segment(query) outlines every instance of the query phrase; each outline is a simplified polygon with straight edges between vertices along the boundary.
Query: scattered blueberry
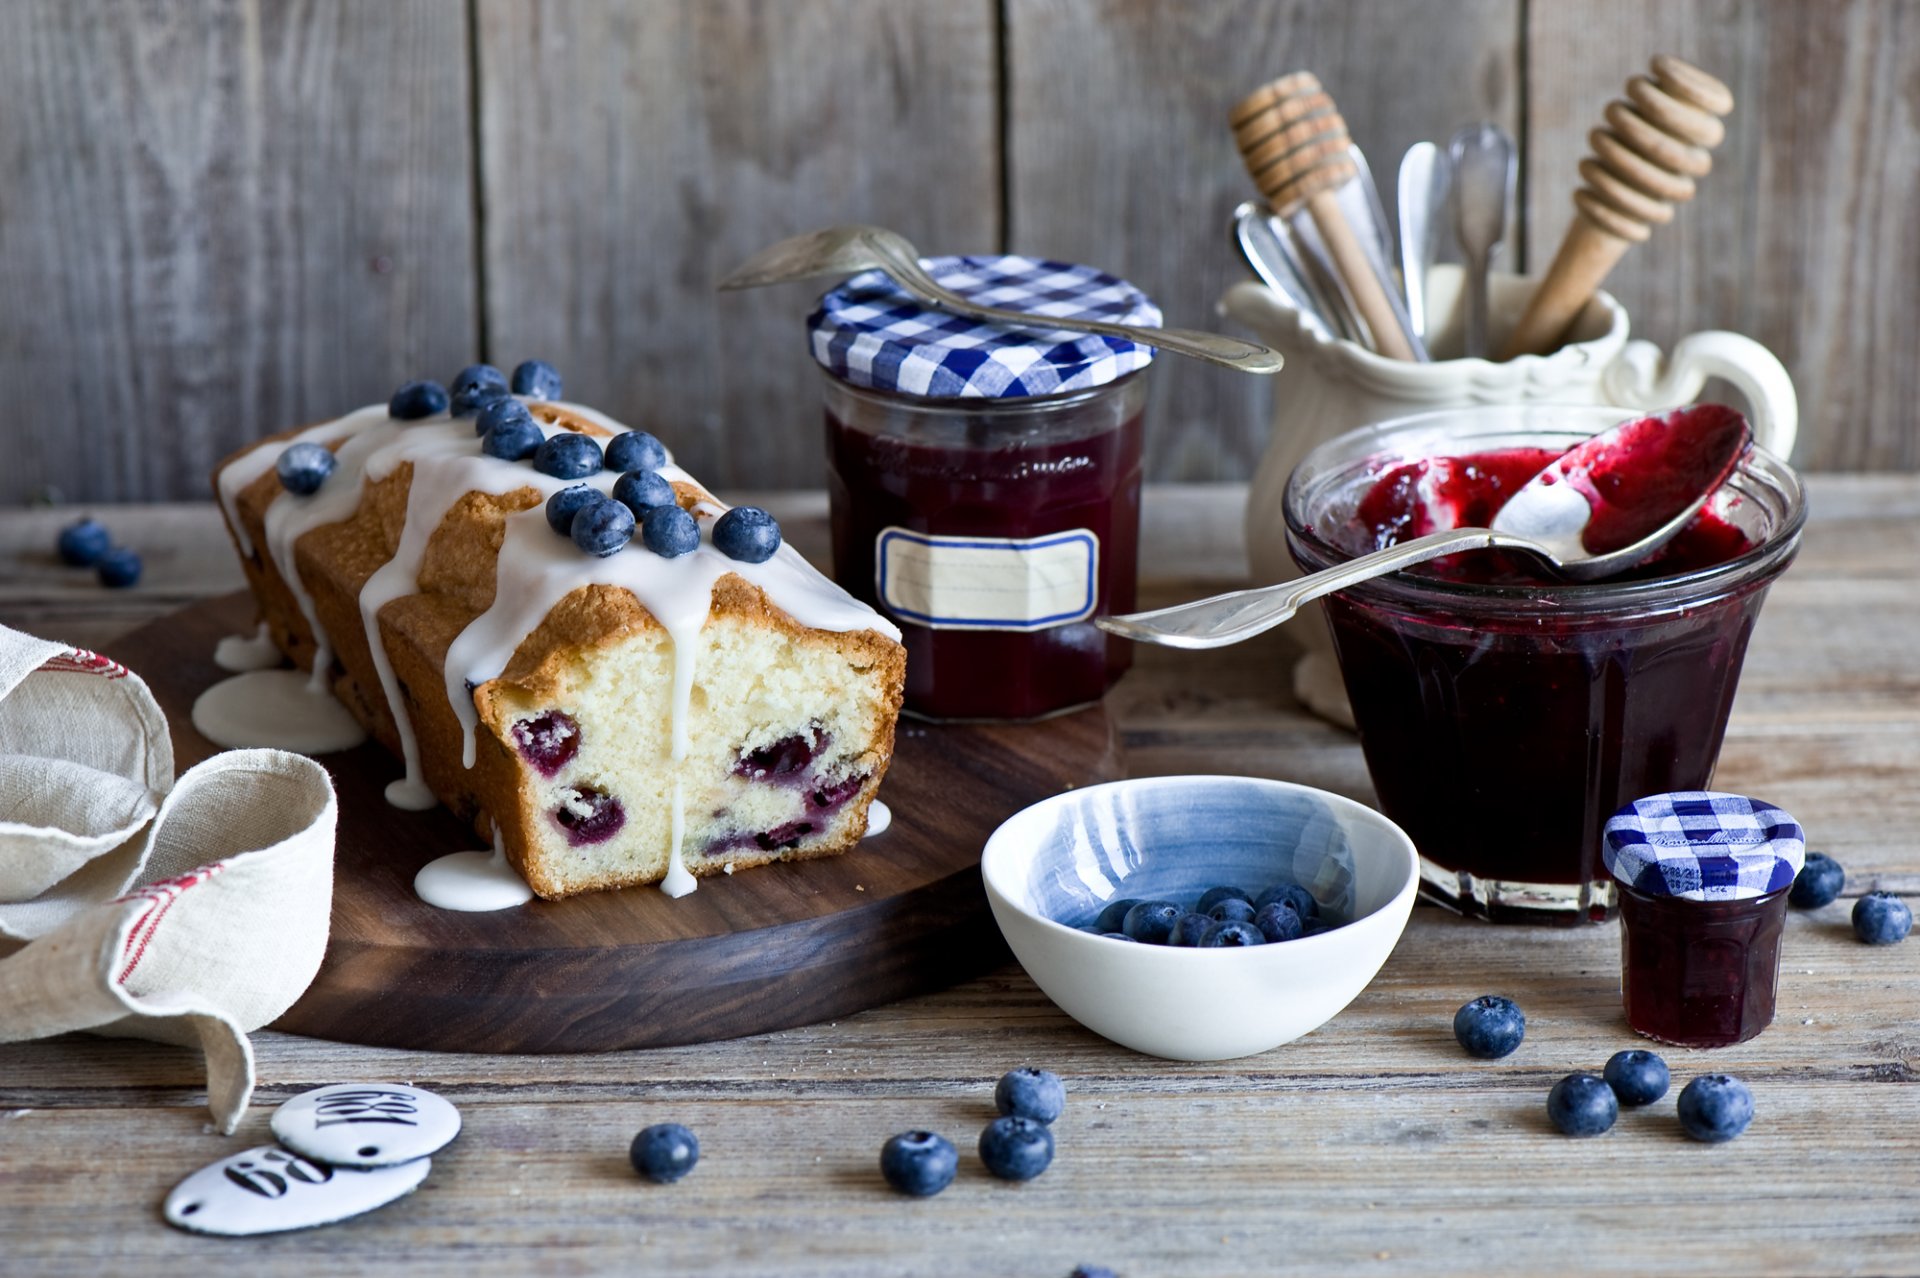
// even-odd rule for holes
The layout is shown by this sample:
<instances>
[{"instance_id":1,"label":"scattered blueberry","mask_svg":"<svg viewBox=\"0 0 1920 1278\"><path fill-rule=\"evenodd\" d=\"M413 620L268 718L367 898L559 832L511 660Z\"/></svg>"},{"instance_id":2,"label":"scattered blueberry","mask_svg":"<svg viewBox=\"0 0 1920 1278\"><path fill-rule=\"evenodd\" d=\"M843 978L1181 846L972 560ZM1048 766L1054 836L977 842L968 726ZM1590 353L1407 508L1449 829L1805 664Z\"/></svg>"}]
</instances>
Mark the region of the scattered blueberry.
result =
<instances>
[{"instance_id":1,"label":"scattered blueberry","mask_svg":"<svg viewBox=\"0 0 1920 1278\"><path fill-rule=\"evenodd\" d=\"M1669 1067L1659 1055L1648 1050L1634 1049L1615 1053L1606 1064L1602 1075L1622 1105L1633 1107L1649 1104L1663 1096L1671 1084Z\"/></svg>"},{"instance_id":2,"label":"scattered blueberry","mask_svg":"<svg viewBox=\"0 0 1920 1278\"><path fill-rule=\"evenodd\" d=\"M908 1131L890 1138L883 1147L880 1158L881 1173L889 1185L899 1192L918 1197L927 1197L939 1193L953 1181L958 1165L957 1151L950 1141L939 1134L927 1131Z\"/></svg>"},{"instance_id":3,"label":"scattered blueberry","mask_svg":"<svg viewBox=\"0 0 1920 1278\"><path fill-rule=\"evenodd\" d=\"M1027 1118L1043 1124L1052 1124L1063 1111L1066 1096L1063 1080L1053 1072L1030 1067L1024 1067L1007 1073L999 1080L995 1090L995 1105L1000 1114Z\"/></svg>"},{"instance_id":4,"label":"scattered blueberry","mask_svg":"<svg viewBox=\"0 0 1920 1278\"><path fill-rule=\"evenodd\" d=\"M452 417L464 417L474 415L487 403L511 394L506 379L498 368L485 364L476 364L463 369L455 378L450 389L449 405Z\"/></svg>"},{"instance_id":5,"label":"scattered blueberry","mask_svg":"<svg viewBox=\"0 0 1920 1278\"><path fill-rule=\"evenodd\" d=\"M585 507L575 515L570 531L574 544L588 554L603 558L617 553L631 541L636 523L633 514L620 502L609 500L601 500Z\"/></svg>"},{"instance_id":6,"label":"scattered blueberry","mask_svg":"<svg viewBox=\"0 0 1920 1278\"><path fill-rule=\"evenodd\" d=\"M579 511L587 506L606 499L604 494L591 486L582 484L564 489L548 498L545 508L547 520L555 532L562 536L571 536L572 523Z\"/></svg>"},{"instance_id":7,"label":"scattered blueberry","mask_svg":"<svg viewBox=\"0 0 1920 1278\"><path fill-rule=\"evenodd\" d=\"M1166 939L1166 945L1177 947L1197 947L1208 929L1216 922L1210 915L1193 912L1182 913L1175 922Z\"/></svg>"},{"instance_id":8,"label":"scattered blueberry","mask_svg":"<svg viewBox=\"0 0 1920 1278\"><path fill-rule=\"evenodd\" d=\"M1250 922L1216 921L1204 933L1199 943L1202 948L1234 948L1261 945L1267 943L1264 934Z\"/></svg>"},{"instance_id":9,"label":"scattered blueberry","mask_svg":"<svg viewBox=\"0 0 1920 1278\"><path fill-rule=\"evenodd\" d=\"M1738 1079L1724 1074L1709 1074L1693 1079L1681 1092L1677 1105L1680 1122L1689 1136L1703 1142L1720 1143L1734 1139L1745 1130L1753 1118L1754 1102L1749 1088Z\"/></svg>"},{"instance_id":10,"label":"scattered blueberry","mask_svg":"<svg viewBox=\"0 0 1920 1278\"><path fill-rule=\"evenodd\" d=\"M508 461L520 461L534 455L544 440L543 434L531 420L506 423L487 431L482 442L482 450L488 455ZM517 404L513 399L499 402Z\"/></svg>"},{"instance_id":11,"label":"scattered blueberry","mask_svg":"<svg viewBox=\"0 0 1920 1278\"><path fill-rule=\"evenodd\" d=\"M1296 911L1285 900L1275 900L1269 902L1257 911L1251 921L1269 943L1278 943L1297 939L1304 934L1304 925Z\"/></svg>"},{"instance_id":12,"label":"scattered blueberry","mask_svg":"<svg viewBox=\"0 0 1920 1278\"><path fill-rule=\"evenodd\" d=\"M1218 921L1227 922L1253 922L1257 913L1249 901L1230 897L1218 901L1207 912L1208 916Z\"/></svg>"},{"instance_id":13,"label":"scattered blueberry","mask_svg":"<svg viewBox=\"0 0 1920 1278\"><path fill-rule=\"evenodd\" d=\"M693 516L676 504L650 508L642 518L642 534L644 543L648 549L665 558L674 558L690 553L698 548L700 540L699 527Z\"/></svg>"},{"instance_id":14,"label":"scattered blueberry","mask_svg":"<svg viewBox=\"0 0 1920 1278\"><path fill-rule=\"evenodd\" d=\"M1513 1001L1504 997L1489 995L1469 1001L1457 1011L1453 1023L1454 1034L1460 1044L1470 1055L1483 1059L1496 1059L1510 1055L1520 1044L1525 1034L1525 1016Z\"/></svg>"},{"instance_id":15,"label":"scattered blueberry","mask_svg":"<svg viewBox=\"0 0 1920 1278\"><path fill-rule=\"evenodd\" d=\"M1601 1077L1586 1073L1573 1073L1553 1085L1547 1100L1548 1116L1556 1128L1565 1135L1579 1137L1597 1136L1609 1130L1618 1118L1619 1102L1613 1088Z\"/></svg>"},{"instance_id":16,"label":"scattered blueberry","mask_svg":"<svg viewBox=\"0 0 1920 1278\"><path fill-rule=\"evenodd\" d=\"M548 362L541 360L528 360L519 364L513 371L510 386L513 393L543 400L554 400L560 398L562 391L562 380L557 370Z\"/></svg>"},{"instance_id":17,"label":"scattered blueberry","mask_svg":"<svg viewBox=\"0 0 1920 1278\"><path fill-rule=\"evenodd\" d=\"M1809 852L1789 891L1788 901L1791 906L1803 909L1816 909L1829 904L1839 896L1844 887L1845 871L1839 863L1823 853Z\"/></svg>"},{"instance_id":18,"label":"scattered blueberry","mask_svg":"<svg viewBox=\"0 0 1920 1278\"><path fill-rule=\"evenodd\" d=\"M57 550L63 562L76 567L93 566L111 548L111 534L105 526L91 517L85 517L62 529L57 537Z\"/></svg>"},{"instance_id":19,"label":"scattered blueberry","mask_svg":"<svg viewBox=\"0 0 1920 1278\"><path fill-rule=\"evenodd\" d=\"M1121 930L1138 941L1159 944L1166 944L1176 923L1186 911L1172 901L1157 900L1142 902L1131 908L1124 918Z\"/></svg>"},{"instance_id":20,"label":"scattered blueberry","mask_svg":"<svg viewBox=\"0 0 1920 1278\"><path fill-rule=\"evenodd\" d=\"M663 1184L678 1181L693 1169L699 1160L699 1143L693 1132L682 1124L664 1123L650 1126L638 1133L631 1144L630 1159L636 1172L650 1180Z\"/></svg>"},{"instance_id":21,"label":"scattered blueberry","mask_svg":"<svg viewBox=\"0 0 1920 1278\"><path fill-rule=\"evenodd\" d=\"M729 558L748 563L761 563L772 557L780 547L782 539L780 528L774 517L762 508L743 506L730 509L719 517L712 530L713 545Z\"/></svg>"},{"instance_id":22,"label":"scattered blueberry","mask_svg":"<svg viewBox=\"0 0 1920 1278\"><path fill-rule=\"evenodd\" d=\"M450 400L447 390L438 383L430 380L418 380L405 383L394 392L389 401L389 416L398 420L416 420L435 416L448 410Z\"/></svg>"},{"instance_id":23,"label":"scattered blueberry","mask_svg":"<svg viewBox=\"0 0 1920 1278\"><path fill-rule=\"evenodd\" d=\"M1054 1140L1046 1125L1033 1119L1007 1114L994 1120L982 1131L978 1147L981 1160L991 1174L1001 1179L1019 1181L1031 1180L1046 1170L1054 1156Z\"/></svg>"},{"instance_id":24,"label":"scattered blueberry","mask_svg":"<svg viewBox=\"0 0 1920 1278\"><path fill-rule=\"evenodd\" d=\"M1911 909L1897 896L1889 892L1875 891L1862 896L1855 904L1851 917L1856 937L1869 945L1890 945L1903 941L1912 929Z\"/></svg>"},{"instance_id":25,"label":"scattered blueberry","mask_svg":"<svg viewBox=\"0 0 1920 1278\"><path fill-rule=\"evenodd\" d=\"M625 472L615 483L612 492L613 498L627 507L637 519L643 518L647 511L656 507L677 505L677 497L671 483L655 471L642 470Z\"/></svg>"},{"instance_id":26,"label":"scattered blueberry","mask_svg":"<svg viewBox=\"0 0 1920 1278\"><path fill-rule=\"evenodd\" d=\"M539 472L559 479L577 479L592 475L602 470L602 451L593 438L576 432L566 431L544 441L533 454L533 467Z\"/></svg>"},{"instance_id":27,"label":"scattered blueberry","mask_svg":"<svg viewBox=\"0 0 1920 1278\"><path fill-rule=\"evenodd\" d=\"M634 430L615 435L609 442L606 451L608 468L620 472L655 471L666 464L666 450L656 437L645 431Z\"/></svg>"},{"instance_id":28,"label":"scattered blueberry","mask_svg":"<svg viewBox=\"0 0 1920 1278\"><path fill-rule=\"evenodd\" d=\"M481 437L501 425L513 422L533 423L533 417L525 404L510 395L485 403L475 415L475 433Z\"/></svg>"},{"instance_id":29,"label":"scattered blueberry","mask_svg":"<svg viewBox=\"0 0 1920 1278\"><path fill-rule=\"evenodd\" d=\"M1118 1278L1117 1272L1106 1266L1082 1264L1076 1266L1074 1270L1069 1274L1068 1278Z\"/></svg>"},{"instance_id":30,"label":"scattered blueberry","mask_svg":"<svg viewBox=\"0 0 1920 1278\"><path fill-rule=\"evenodd\" d=\"M110 548L94 565L101 585L111 588L125 588L134 586L141 576L143 565L141 558L135 551L124 547Z\"/></svg>"},{"instance_id":31,"label":"scattered blueberry","mask_svg":"<svg viewBox=\"0 0 1920 1278\"><path fill-rule=\"evenodd\" d=\"M275 469L282 485L287 491L304 496L316 492L336 467L337 463L334 453L320 444L309 442L292 444L282 452L276 462Z\"/></svg>"},{"instance_id":32,"label":"scattered blueberry","mask_svg":"<svg viewBox=\"0 0 1920 1278\"><path fill-rule=\"evenodd\" d=\"M1240 888L1229 886L1216 886L1204 892L1195 908L1198 912L1210 914L1215 906L1226 900L1238 900L1252 906L1253 898Z\"/></svg>"},{"instance_id":33,"label":"scattered blueberry","mask_svg":"<svg viewBox=\"0 0 1920 1278\"><path fill-rule=\"evenodd\" d=\"M1125 916L1130 909L1141 902L1139 898L1121 898L1108 903L1095 918L1093 925L1103 933L1119 932L1123 930Z\"/></svg>"}]
</instances>

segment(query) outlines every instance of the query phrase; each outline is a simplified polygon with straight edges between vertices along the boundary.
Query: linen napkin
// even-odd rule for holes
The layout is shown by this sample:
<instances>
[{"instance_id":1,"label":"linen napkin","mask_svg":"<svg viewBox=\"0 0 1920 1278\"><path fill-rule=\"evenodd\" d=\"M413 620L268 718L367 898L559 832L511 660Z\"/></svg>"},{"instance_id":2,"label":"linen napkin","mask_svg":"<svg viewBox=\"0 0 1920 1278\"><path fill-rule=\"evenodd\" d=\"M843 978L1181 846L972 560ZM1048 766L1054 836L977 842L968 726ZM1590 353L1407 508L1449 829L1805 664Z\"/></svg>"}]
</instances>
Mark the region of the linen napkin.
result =
<instances>
[{"instance_id":1,"label":"linen napkin","mask_svg":"<svg viewBox=\"0 0 1920 1278\"><path fill-rule=\"evenodd\" d=\"M330 915L336 803L330 777L309 758L277 750L239 750L216 755L174 781L172 749L164 716L142 679L109 658L0 627L0 1041L21 1041L79 1030L200 1046L206 1058L210 1109L221 1132L232 1133L251 1096L255 1077L249 1033L284 1012L311 983L325 950Z\"/></svg>"}]
</instances>

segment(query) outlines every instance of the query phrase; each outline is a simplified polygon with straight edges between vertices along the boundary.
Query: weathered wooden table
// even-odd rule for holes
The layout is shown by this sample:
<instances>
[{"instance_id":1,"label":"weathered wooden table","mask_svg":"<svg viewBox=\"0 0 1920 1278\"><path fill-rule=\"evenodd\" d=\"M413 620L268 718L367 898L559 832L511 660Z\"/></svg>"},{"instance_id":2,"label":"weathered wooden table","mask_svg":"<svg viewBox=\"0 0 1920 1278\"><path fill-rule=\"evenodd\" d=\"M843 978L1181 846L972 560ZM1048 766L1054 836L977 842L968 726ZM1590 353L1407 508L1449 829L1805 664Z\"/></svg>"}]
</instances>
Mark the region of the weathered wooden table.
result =
<instances>
[{"instance_id":1,"label":"weathered wooden table","mask_svg":"<svg viewBox=\"0 0 1920 1278\"><path fill-rule=\"evenodd\" d=\"M1887 949L1857 944L1846 922L1852 897L1878 887L1920 896L1920 477L1827 477L1811 482L1814 515L1799 562L1772 591L1750 654L1716 782L1782 803L1850 870L1846 899L1789 921L1777 1023L1752 1043L1717 1052L1668 1051L1676 1080L1726 1070L1752 1084L1759 1114L1744 1138L1720 1147L1684 1139L1670 1097L1593 1141L1560 1138L1543 1115L1550 1083L1636 1042L1619 1008L1617 931L1490 928L1421 907L1379 978L1339 1017L1299 1042L1244 1061L1182 1065L1131 1054L1079 1029L1013 966L949 991L802 1030L694 1047L594 1056L494 1057L366 1049L261 1032L256 1106L232 1141L208 1133L197 1057L180 1049L83 1037L0 1047L0 1273L24 1274L337 1272L478 1275L634 1273L1066 1275L1077 1262L1101 1262L1128 1276L1238 1273L1920 1273L1920 937ZM189 1237L159 1222L159 1200L184 1173L264 1137L270 1107L314 1084L409 1079L462 1106L467 1126L418 1193L376 1213L320 1231L241 1241ZM1370 790L1354 738L1299 711L1287 687L1288 641L1274 636L1212 654L1147 651L1110 699L1135 774L1218 771L1288 778L1368 799ZM0 516L0 620L141 663L114 639L154 615L239 583L209 506L104 511L149 563L140 589L112 594L54 563L48 549L66 511ZM1239 578L1239 488L1151 490L1144 571L1149 601L1171 602ZM993 1182L970 1154L1001 1071L1028 1062L1060 1071L1071 1089L1052 1170L1025 1186ZM944 1130L963 1150L963 1174L938 1198L908 1201L884 1188L875 1167L883 1139L914 1125ZM1451 1041L1452 1009L1489 990L1516 997L1530 1017L1526 1044L1506 1061L1474 1062ZM627 1168L626 1145L639 1127L669 1119L693 1126L703 1143L699 1170L672 1188L644 1184ZM802 549L818 550L823 502L792 496L773 501Z\"/></svg>"}]
</instances>

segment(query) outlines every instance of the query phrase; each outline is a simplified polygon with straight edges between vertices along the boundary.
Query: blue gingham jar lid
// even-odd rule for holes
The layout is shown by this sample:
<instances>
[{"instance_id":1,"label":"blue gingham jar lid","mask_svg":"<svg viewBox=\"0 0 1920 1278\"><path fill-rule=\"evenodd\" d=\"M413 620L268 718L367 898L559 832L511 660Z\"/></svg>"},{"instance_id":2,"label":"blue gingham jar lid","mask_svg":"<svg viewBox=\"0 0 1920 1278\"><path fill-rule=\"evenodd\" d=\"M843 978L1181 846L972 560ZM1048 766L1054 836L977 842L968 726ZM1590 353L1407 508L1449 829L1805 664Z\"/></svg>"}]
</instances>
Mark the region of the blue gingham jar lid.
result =
<instances>
[{"instance_id":1,"label":"blue gingham jar lid","mask_svg":"<svg viewBox=\"0 0 1920 1278\"><path fill-rule=\"evenodd\" d=\"M1602 856L1613 878L1645 894L1697 901L1720 901L1756 898L1789 887L1805 860L1805 840L1802 828L1788 813L1760 799L1719 792L1668 792L1636 800L1611 817L1604 828Z\"/></svg>"},{"instance_id":2,"label":"blue gingham jar lid","mask_svg":"<svg viewBox=\"0 0 1920 1278\"><path fill-rule=\"evenodd\" d=\"M862 388L934 398L1015 398L1072 392L1110 383L1151 363L1153 349L1126 339L1030 326L1015 327L951 315L922 306L876 269L856 276L824 294L808 322L812 355L821 366L848 383ZM922 264L940 285L983 304L1047 315L1159 326L1160 310L1131 283L1089 267L1016 255L972 255L923 258Z\"/></svg>"}]
</instances>

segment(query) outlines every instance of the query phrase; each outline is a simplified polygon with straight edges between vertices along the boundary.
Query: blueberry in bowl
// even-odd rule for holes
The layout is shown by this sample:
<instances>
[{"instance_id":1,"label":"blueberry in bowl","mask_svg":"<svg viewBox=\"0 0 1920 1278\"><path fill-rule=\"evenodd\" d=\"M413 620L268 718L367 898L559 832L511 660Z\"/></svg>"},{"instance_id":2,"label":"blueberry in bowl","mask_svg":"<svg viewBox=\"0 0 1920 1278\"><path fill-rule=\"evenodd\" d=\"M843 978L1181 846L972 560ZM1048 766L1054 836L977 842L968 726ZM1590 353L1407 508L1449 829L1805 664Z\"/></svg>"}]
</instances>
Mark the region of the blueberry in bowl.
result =
<instances>
[{"instance_id":1,"label":"blueberry in bowl","mask_svg":"<svg viewBox=\"0 0 1920 1278\"><path fill-rule=\"evenodd\" d=\"M1024 809L995 830L982 854L981 871L993 915L1014 954L1044 993L1084 1027L1133 1050L1173 1059L1218 1061L1265 1051L1308 1033L1336 1014L1371 981L1403 931L1417 890L1418 862L1412 843L1395 824L1363 805L1310 787L1246 776L1145 777L1068 791ZM1227 885L1245 890L1214 897L1212 906L1255 890L1286 909L1299 931L1280 944L1269 940L1253 920L1217 919L1214 945L1122 944L1107 934L1146 906L1173 907L1167 931L1214 889ZM1289 900L1312 901L1314 934Z\"/></svg>"}]
</instances>

